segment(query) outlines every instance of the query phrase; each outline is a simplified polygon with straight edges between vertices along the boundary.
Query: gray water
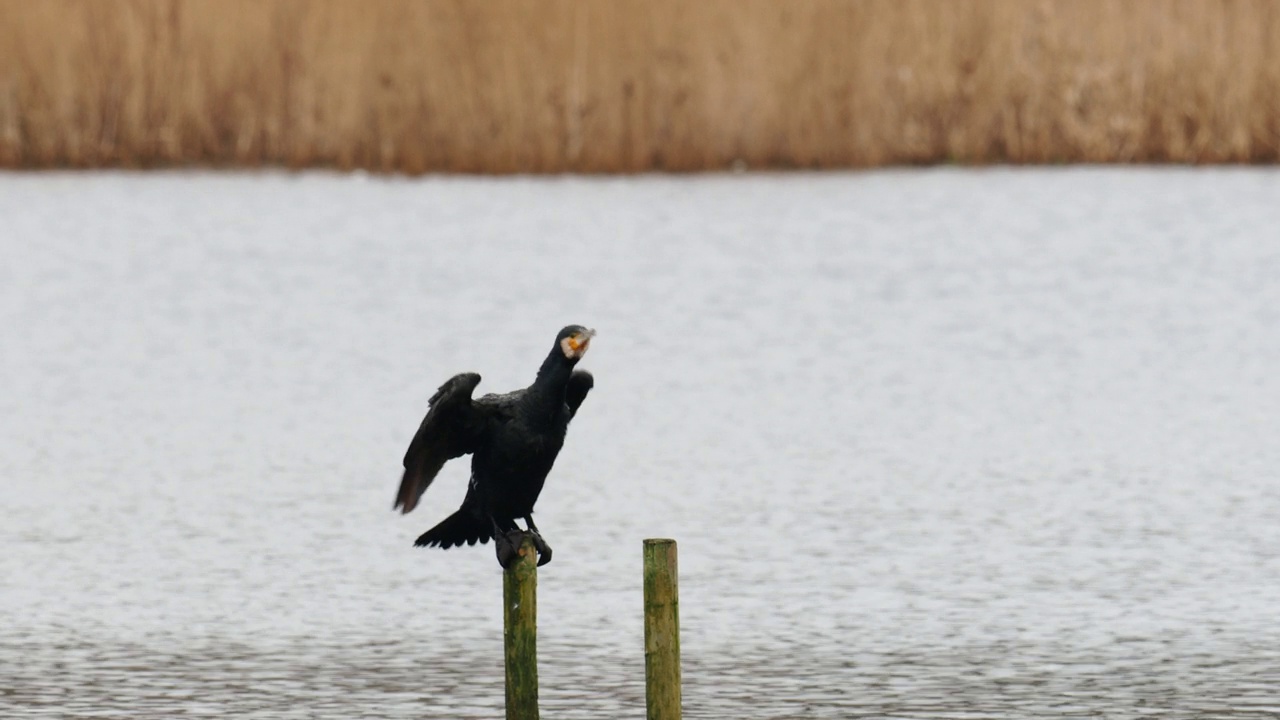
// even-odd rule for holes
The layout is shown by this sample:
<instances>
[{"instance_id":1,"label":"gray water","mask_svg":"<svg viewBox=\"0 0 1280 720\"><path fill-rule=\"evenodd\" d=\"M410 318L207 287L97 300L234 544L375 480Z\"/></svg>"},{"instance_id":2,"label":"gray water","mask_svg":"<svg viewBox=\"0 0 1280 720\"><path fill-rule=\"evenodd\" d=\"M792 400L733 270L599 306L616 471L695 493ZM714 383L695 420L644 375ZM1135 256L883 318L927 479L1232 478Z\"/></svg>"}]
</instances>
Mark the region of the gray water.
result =
<instances>
[{"instance_id":1,"label":"gray water","mask_svg":"<svg viewBox=\"0 0 1280 720\"><path fill-rule=\"evenodd\" d=\"M527 385L561 325L580 322L600 331L584 364L597 378L538 506L539 525L557 553L539 577L542 713L549 718L643 717L640 540L665 535L679 539L686 714L691 718L1280 717L1280 172L1269 170L995 170L621 179L380 179L322 174L0 174L0 717L497 718L502 706L500 571L489 546L444 552L412 548L412 539L457 507L466 486L466 463L453 462L409 517L391 513L401 456L437 384L460 370L480 371L483 392Z\"/></svg>"}]
</instances>

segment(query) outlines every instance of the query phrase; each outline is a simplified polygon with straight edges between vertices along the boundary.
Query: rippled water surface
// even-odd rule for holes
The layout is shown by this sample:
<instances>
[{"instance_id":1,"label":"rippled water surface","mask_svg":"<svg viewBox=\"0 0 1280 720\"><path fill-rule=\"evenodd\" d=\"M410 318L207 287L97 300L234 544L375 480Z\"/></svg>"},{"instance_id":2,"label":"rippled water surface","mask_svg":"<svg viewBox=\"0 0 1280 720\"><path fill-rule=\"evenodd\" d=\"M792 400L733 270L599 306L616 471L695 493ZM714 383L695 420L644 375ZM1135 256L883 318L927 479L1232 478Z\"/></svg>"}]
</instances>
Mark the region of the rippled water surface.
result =
<instances>
[{"instance_id":1,"label":"rippled water surface","mask_svg":"<svg viewBox=\"0 0 1280 720\"><path fill-rule=\"evenodd\" d=\"M0 717L499 717L502 705L500 574L491 549L415 550L411 539L457 507L465 488L466 464L454 463L407 518L391 513L400 459L436 385L459 370L483 373L482 392L526 385L562 324L585 323L600 331L584 364L597 378L538 506L539 524L557 553L539 577L542 713L551 719L643 716L640 541L647 536L679 539L686 715L706 718L1279 717L1280 701L1280 172L1256 170L1082 170L893 171L867 174L609 179L367 179L330 175L0 174Z\"/></svg>"}]
</instances>

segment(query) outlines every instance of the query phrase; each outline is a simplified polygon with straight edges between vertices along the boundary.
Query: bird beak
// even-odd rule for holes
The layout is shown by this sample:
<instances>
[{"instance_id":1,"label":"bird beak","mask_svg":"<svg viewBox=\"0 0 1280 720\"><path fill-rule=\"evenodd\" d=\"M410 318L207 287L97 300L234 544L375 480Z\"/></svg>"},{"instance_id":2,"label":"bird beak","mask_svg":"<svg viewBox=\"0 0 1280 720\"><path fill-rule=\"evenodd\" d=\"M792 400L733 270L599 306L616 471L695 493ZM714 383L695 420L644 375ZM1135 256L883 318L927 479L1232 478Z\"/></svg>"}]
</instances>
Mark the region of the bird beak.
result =
<instances>
[{"instance_id":1,"label":"bird beak","mask_svg":"<svg viewBox=\"0 0 1280 720\"><path fill-rule=\"evenodd\" d=\"M577 356L581 356L585 352L589 345L590 341L596 334L595 329L588 329L581 332L569 339L569 344L570 348Z\"/></svg>"}]
</instances>

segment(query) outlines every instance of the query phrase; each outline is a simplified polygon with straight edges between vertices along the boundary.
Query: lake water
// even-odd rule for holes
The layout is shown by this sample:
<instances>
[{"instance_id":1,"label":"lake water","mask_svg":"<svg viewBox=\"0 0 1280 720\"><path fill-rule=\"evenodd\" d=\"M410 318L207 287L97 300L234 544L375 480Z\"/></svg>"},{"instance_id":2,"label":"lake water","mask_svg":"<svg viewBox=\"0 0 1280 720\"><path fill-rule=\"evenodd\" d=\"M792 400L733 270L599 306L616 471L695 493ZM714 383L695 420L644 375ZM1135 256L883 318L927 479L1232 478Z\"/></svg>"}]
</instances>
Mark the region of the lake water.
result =
<instances>
[{"instance_id":1,"label":"lake water","mask_svg":"<svg viewBox=\"0 0 1280 720\"><path fill-rule=\"evenodd\" d=\"M538 523L557 553L539 577L542 713L549 718L643 717L641 539L679 540L686 714L692 718L1278 718L1280 707L1280 171L1249 169L951 169L840 174L607 179L381 179L323 174L4 174L0 189L0 717L494 718L502 712L501 574L491 548L416 550L411 540L457 507L465 490L467 464L453 462L409 517L391 513L401 457L437 384L460 370L482 373L481 393L527 385L562 325L582 322L600 332L582 366L597 377L538 506Z\"/></svg>"}]
</instances>

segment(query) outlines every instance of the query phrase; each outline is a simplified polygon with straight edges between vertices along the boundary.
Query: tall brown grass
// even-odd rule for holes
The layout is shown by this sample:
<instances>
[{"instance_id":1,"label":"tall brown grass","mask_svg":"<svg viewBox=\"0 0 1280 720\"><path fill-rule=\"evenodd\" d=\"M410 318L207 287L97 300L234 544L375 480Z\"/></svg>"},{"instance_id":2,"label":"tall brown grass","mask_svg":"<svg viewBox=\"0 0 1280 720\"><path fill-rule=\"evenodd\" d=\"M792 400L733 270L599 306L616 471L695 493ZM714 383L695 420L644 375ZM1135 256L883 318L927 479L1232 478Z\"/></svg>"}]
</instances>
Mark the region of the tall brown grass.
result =
<instances>
[{"instance_id":1,"label":"tall brown grass","mask_svg":"<svg viewBox=\"0 0 1280 720\"><path fill-rule=\"evenodd\" d=\"M327 166L403 171L622 171L720 169L741 161L752 167L826 167L945 162L1274 162L1280 159L1280 4L1273 0L0 0L0 165L12 167L150 166L176 164Z\"/></svg>"}]
</instances>

